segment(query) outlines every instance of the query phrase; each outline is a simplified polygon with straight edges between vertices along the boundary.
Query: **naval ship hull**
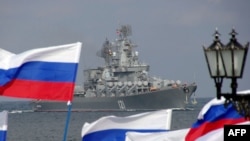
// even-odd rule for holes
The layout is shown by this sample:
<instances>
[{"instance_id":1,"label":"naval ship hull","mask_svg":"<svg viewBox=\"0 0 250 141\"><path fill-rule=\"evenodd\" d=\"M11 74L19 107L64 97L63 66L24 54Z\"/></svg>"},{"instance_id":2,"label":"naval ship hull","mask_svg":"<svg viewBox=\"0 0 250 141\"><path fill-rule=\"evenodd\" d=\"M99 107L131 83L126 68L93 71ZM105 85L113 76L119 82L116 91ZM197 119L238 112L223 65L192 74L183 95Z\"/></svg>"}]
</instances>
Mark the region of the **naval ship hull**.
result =
<instances>
[{"instance_id":1,"label":"naval ship hull","mask_svg":"<svg viewBox=\"0 0 250 141\"><path fill-rule=\"evenodd\" d=\"M185 109L188 101L189 101L192 95L195 91L197 87L196 85L192 85L187 87L189 91L185 91L181 88L174 88L156 91L152 91L148 93L146 93L135 95L115 97L74 97L72 104L72 111L120 111L143 110L155 110L172 108L181 109ZM38 112L54 112L67 111L67 106L66 102L39 101L40 102L34 102L34 110Z\"/></svg>"}]
</instances>

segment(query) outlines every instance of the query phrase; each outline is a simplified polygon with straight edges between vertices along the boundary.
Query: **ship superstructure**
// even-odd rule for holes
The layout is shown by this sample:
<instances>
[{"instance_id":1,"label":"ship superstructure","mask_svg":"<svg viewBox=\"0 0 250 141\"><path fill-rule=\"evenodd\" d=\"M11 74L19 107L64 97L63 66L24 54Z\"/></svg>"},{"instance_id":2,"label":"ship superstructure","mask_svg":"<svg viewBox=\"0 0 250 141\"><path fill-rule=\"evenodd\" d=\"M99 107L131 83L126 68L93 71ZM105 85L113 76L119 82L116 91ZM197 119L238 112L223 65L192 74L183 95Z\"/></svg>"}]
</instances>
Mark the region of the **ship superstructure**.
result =
<instances>
[{"instance_id":1,"label":"ship superstructure","mask_svg":"<svg viewBox=\"0 0 250 141\"><path fill-rule=\"evenodd\" d=\"M138 51L135 51L134 48L137 47L128 37L132 34L131 26L127 25L122 25L120 29L117 29L118 37L114 42L110 42L107 38L104 43L102 49L96 54L100 57L104 58L105 62L105 66L92 69L84 70L84 76L85 80L84 83L85 97L105 97L124 96L140 94L146 93L152 91L174 87L180 85L181 81L171 81L149 76L149 70L150 66L146 64L139 61L139 55Z\"/></svg>"}]
</instances>

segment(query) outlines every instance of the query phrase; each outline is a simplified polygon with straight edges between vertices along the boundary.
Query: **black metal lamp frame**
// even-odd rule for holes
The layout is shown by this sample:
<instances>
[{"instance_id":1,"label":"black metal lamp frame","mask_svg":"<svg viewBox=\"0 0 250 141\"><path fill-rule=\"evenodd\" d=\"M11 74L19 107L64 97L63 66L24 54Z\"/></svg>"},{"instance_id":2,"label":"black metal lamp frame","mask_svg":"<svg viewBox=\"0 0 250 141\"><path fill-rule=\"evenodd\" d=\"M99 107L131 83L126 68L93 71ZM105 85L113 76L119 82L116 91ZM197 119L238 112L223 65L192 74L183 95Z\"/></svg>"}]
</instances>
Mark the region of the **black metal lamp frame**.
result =
<instances>
[{"instance_id":1,"label":"black metal lamp frame","mask_svg":"<svg viewBox=\"0 0 250 141\"><path fill-rule=\"evenodd\" d=\"M235 37L237 34L234 29L233 29L231 33L232 37L226 47L221 43L219 39L219 35L220 35L217 30L214 34L215 38L215 39L212 45L211 45L207 48L203 47L206 60L211 78L213 78L215 83L217 96L217 100L221 98L221 96L225 97L226 101L225 100L225 105L232 103L238 112L239 114L243 115L246 119L250 119L250 94L237 94L237 86L238 88L237 78L242 78L244 68L248 49L249 43L247 43L245 47L241 46L237 41ZM232 56L234 55L234 51L238 49L244 49L242 66L241 71L239 76L235 75L234 65L234 57L231 57L233 59L231 60L224 60L226 59L221 56L223 56L222 51L224 51L224 49L230 49L231 53ZM222 93L221 90L224 78L228 78L231 79L231 86L232 92L230 93ZM232 75L230 76L228 75L226 70L225 69L225 65L226 61L232 61ZM209 51L213 52L213 54L212 58L214 57L215 59L211 61L211 57L208 53ZM214 69L216 70L211 70ZM215 71L217 72L212 72Z\"/></svg>"}]
</instances>

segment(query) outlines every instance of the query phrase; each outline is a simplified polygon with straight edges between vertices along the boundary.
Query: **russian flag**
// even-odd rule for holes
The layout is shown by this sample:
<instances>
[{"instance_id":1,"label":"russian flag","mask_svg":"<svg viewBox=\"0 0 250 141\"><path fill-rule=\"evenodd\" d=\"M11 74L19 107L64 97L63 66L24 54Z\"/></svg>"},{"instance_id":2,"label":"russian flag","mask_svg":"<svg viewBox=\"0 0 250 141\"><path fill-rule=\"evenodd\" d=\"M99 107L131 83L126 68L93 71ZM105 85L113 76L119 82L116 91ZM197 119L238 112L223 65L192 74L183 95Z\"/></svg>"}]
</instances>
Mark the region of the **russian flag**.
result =
<instances>
[{"instance_id":1,"label":"russian flag","mask_svg":"<svg viewBox=\"0 0 250 141\"><path fill-rule=\"evenodd\" d=\"M224 129L224 125L243 124L249 124L249 121L244 118L243 116L238 113L232 104L230 104L226 107L224 106L225 98L223 97L219 100L216 98L213 99L204 106L200 112L197 120L192 126L187 134L185 138L186 141L220 141L224 140Z\"/></svg>"},{"instance_id":2,"label":"russian flag","mask_svg":"<svg viewBox=\"0 0 250 141\"><path fill-rule=\"evenodd\" d=\"M125 117L109 116L103 117L97 120L92 123L85 123L82 129L82 141L114 141L125 141L127 131L128 132L132 132L130 131L137 132L161 132L170 130L172 114L172 109L167 109L169 110L163 110L148 112L138 114Z\"/></svg>"},{"instance_id":3,"label":"russian flag","mask_svg":"<svg viewBox=\"0 0 250 141\"><path fill-rule=\"evenodd\" d=\"M3 111L1 112L0 113L0 141L6 141L7 133L7 129L8 125L7 127L8 117L8 112L7 111Z\"/></svg>"},{"instance_id":4,"label":"russian flag","mask_svg":"<svg viewBox=\"0 0 250 141\"><path fill-rule=\"evenodd\" d=\"M47 100L72 101L75 81L77 72L78 64L80 56L81 48L81 43L80 42L76 43L63 45L41 48L29 50L25 52L18 54L9 53L4 59L0 60L0 94L6 96L21 98L25 98ZM0 50L1 52L6 50Z\"/></svg>"}]
</instances>

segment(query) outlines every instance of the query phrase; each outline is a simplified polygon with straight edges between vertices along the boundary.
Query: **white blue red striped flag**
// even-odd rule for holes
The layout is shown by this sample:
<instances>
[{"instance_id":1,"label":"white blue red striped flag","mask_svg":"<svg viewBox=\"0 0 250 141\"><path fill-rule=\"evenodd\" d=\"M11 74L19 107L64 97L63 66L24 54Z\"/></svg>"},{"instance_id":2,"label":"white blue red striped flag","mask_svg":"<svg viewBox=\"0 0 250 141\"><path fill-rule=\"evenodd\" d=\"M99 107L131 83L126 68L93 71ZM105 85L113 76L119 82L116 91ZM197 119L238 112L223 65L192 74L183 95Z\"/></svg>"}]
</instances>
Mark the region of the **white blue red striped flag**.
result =
<instances>
[{"instance_id":1,"label":"white blue red striped flag","mask_svg":"<svg viewBox=\"0 0 250 141\"><path fill-rule=\"evenodd\" d=\"M7 131L8 123L7 125L8 121L8 112L7 111L3 111L1 112L0 113L0 141L6 141L7 135Z\"/></svg>"},{"instance_id":2,"label":"white blue red striped flag","mask_svg":"<svg viewBox=\"0 0 250 141\"><path fill-rule=\"evenodd\" d=\"M114 141L125 141L126 133L130 131L137 132L161 132L170 130L172 114L172 109L167 109L169 110L163 110L148 112L138 114L130 116L125 117L109 116L103 117L99 119L92 123L85 123L82 129L82 141Z\"/></svg>"},{"instance_id":3,"label":"white blue red striped flag","mask_svg":"<svg viewBox=\"0 0 250 141\"><path fill-rule=\"evenodd\" d=\"M186 136L185 140L188 141L223 141L224 139L224 125L229 125L246 124L250 124L250 122L237 112L233 105L231 104L230 104L226 107L224 106L225 98L223 97L219 100L216 98L213 99L204 106L200 112L197 120L192 126Z\"/></svg>"},{"instance_id":4,"label":"white blue red striped flag","mask_svg":"<svg viewBox=\"0 0 250 141\"><path fill-rule=\"evenodd\" d=\"M75 82L80 55L81 49L81 44L79 41L78 43L42 48L35 49L24 52L16 55L11 53L2 60L0 60L0 94L6 96L22 98L26 98L46 100L72 101Z\"/></svg>"}]
</instances>

